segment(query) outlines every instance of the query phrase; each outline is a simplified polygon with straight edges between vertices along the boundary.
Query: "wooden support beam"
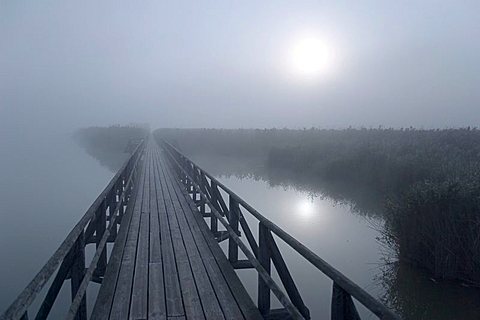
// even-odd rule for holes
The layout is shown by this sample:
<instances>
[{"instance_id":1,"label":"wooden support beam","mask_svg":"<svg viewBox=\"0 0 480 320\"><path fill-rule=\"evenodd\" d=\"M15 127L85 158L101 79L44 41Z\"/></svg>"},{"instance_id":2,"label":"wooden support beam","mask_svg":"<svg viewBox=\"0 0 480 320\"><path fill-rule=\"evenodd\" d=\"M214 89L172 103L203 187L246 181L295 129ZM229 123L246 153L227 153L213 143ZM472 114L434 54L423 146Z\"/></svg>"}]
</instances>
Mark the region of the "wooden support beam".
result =
<instances>
[{"instance_id":1,"label":"wooden support beam","mask_svg":"<svg viewBox=\"0 0 480 320\"><path fill-rule=\"evenodd\" d=\"M270 232L260 221L259 226L259 249L258 260L261 265L267 273L270 278L271 275L271 265L270 254L268 246L268 233ZM257 303L260 313L265 316L269 314L270 310L271 301L270 300L270 289L268 285L260 275L258 277L258 303Z\"/></svg>"},{"instance_id":2,"label":"wooden support beam","mask_svg":"<svg viewBox=\"0 0 480 320\"><path fill-rule=\"evenodd\" d=\"M35 320L42 320L47 318L56 299L62 287L64 282L69 275L70 268L72 267L73 259L73 252L70 252L63 261L43 301L36 315Z\"/></svg>"},{"instance_id":3,"label":"wooden support beam","mask_svg":"<svg viewBox=\"0 0 480 320\"><path fill-rule=\"evenodd\" d=\"M85 262L84 239L84 233L82 232L78 238L73 248L72 247L73 253L73 263L71 269L71 290L72 302L75 297L79 289L84 276L85 270ZM84 296L81 303L76 315L75 320L85 320L87 317L86 301L86 297Z\"/></svg>"},{"instance_id":4,"label":"wooden support beam","mask_svg":"<svg viewBox=\"0 0 480 320\"><path fill-rule=\"evenodd\" d=\"M252 263L247 259L243 259L245 260L238 260L232 263L231 263L234 269L248 269L255 268Z\"/></svg>"},{"instance_id":5,"label":"wooden support beam","mask_svg":"<svg viewBox=\"0 0 480 320\"><path fill-rule=\"evenodd\" d=\"M117 199L118 197L118 193L119 187L118 182L113 189L112 194L110 198L110 200L108 204L109 208L109 213L110 223L112 223L111 221L113 220L115 215L116 215L115 209L117 208L117 204L122 201L120 200L122 199ZM116 219L115 221L115 226L114 226L109 230L111 230L110 235L108 241L111 242L115 241L115 239L117 234Z\"/></svg>"},{"instance_id":6,"label":"wooden support beam","mask_svg":"<svg viewBox=\"0 0 480 320\"><path fill-rule=\"evenodd\" d=\"M234 231L238 234L239 224L238 215L239 217L239 206L235 199L231 197L229 197L229 213L230 211L229 217L229 221L230 225ZM238 261L238 247L234 239L230 236L229 239L228 254L228 258L230 262L232 264Z\"/></svg>"},{"instance_id":7,"label":"wooden support beam","mask_svg":"<svg viewBox=\"0 0 480 320\"><path fill-rule=\"evenodd\" d=\"M243 215L240 210L238 211L239 221L242 229L245 234L246 237L252 251L254 255L258 258L258 246L249 226Z\"/></svg>"},{"instance_id":8,"label":"wooden support beam","mask_svg":"<svg viewBox=\"0 0 480 320\"><path fill-rule=\"evenodd\" d=\"M287 266L277 245L270 231L266 235L270 255L273 263L281 281L289 297L292 302L302 315L306 319L310 319L310 314L309 310L305 305L297 287L289 271Z\"/></svg>"},{"instance_id":9,"label":"wooden support beam","mask_svg":"<svg viewBox=\"0 0 480 320\"><path fill-rule=\"evenodd\" d=\"M288 311L284 308L280 308L278 309L274 309L270 310L269 314L265 316L265 319L268 320L290 320L293 318L292 317Z\"/></svg>"},{"instance_id":10,"label":"wooden support beam","mask_svg":"<svg viewBox=\"0 0 480 320\"><path fill-rule=\"evenodd\" d=\"M228 219L229 214L229 210L223 198L219 189L218 190L218 185L216 182L212 181L212 191L215 195L217 201L219 205L219 208L217 209L221 214L222 212L222 216L227 216Z\"/></svg>"},{"instance_id":11,"label":"wooden support beam","mask_svg":"<svg viewBox=\"0 0 480 320\"><path fill-rule=\"evenodd\" d=\"M343 289L334 282L333 285L332 297L331 310L331 320L360 320L360 318L352 299L351 295L349 294Z\"/></svg>"},{"instance_id":12,"label":"wooden support beam","mask_svg":"<svg viewBox=\"0 0 480 320\"><path fill-rule=\"evenodd\" d=\"M99 207L97 214L97 223L95 235L96 241L96 249L98 250L101 240L106 229L106 206L107 208L106 197ZM103 276L105 273L107 262L107 253L105 249L102 253L95 271L95 276Z\"/></svg>"},{"instance_id":13,"label":"wooden support beam","mask_svg":"<svg viewBox=\"0 0 480 320\"><path fill-rule=\"evenodd\" d=\"M224 241L228 239L229 238L229 234L228 231L217 231L214 235L214 236L219 243Z\"/></svg>"},{"instance_id":14,"label":"wooden support beam","mask_svg":"<svg viewBox=\"0 0 480 320\"><path fill-rule=\"evenodd\" d=\"M218 221L214 214L212 212L211 214L210 229L213 234L215 234L217 231L218 233ZM217 196L215 192L213 192L212 195L211 203L217 211L221 212L221 210L218 204ZM214 187L214 183L212 180L212 190Z\"/></svg>"}]
</instances>

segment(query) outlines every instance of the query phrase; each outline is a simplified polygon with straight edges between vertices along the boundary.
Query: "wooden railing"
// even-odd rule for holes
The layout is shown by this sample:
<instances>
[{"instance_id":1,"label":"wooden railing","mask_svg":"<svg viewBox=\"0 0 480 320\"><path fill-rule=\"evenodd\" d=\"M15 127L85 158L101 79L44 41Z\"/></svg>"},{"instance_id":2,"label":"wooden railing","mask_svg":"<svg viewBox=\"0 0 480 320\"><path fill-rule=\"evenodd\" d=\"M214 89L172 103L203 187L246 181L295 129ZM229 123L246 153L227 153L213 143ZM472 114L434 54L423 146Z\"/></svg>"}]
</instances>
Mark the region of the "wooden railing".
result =
<instances>
[{"instance_id":1,"label":"wooden railing","mask_svg":"<svg viewBox=\"0 0 480 320\"><path fill-rule=\"evenodd\" d=\"M142 152L145 144L143 139L136 147L129 158L71 231L63 242L35 277L0 318L1 319L28 319L29 307L35 302L37 297L43 290L48 281L55 275L36 314L35 319L46 319L49 314L64 283L70 279L72 302L66 315L67 319L87 319L86 298L86 291L90 281L101 283L107 266L107 253L106 246L107 242L114 242L125 210L132 194L136 179L138 178ZM95 244L96 250L87 270L85 266L85 249L88 244Z\"/></svg>"},{"instance_id":2,"label":"wooden railing","mask_svg":"<svg viewBox=\"0 0 480 320\"><path fill-rule=\"evenodd\" d=\"M381 319L401 319L377 300L289 234L262 215L227 187L194 163L171 145L163 140L162 146L176 171L180 180L191 195L203 217L210 217L210 228L218 242L229 239L227 255L230 262L235 269L255 268L258 274L258 298L257 305L263 316L272 318L286 316L293 319L310 319L310 313L305 304L272 234L274 234L285 243L333 281L331 309L331 319L335 320L354 319L360 319L352 297ZM253 216L258 222L258 237L254 236L245 217L245 213ZM270 295L272 291L284 308L272 310L270 303ZM286 294L274 280L271 275L272 263L285 289ZM240 226L249 246L247 246L240 238ZM238 254L239 247L247 258L240 260ZM227 231L218 231L218 221L222 224ZM221 189L228 199L224 199Z\"/></svg>"}]
</instances>

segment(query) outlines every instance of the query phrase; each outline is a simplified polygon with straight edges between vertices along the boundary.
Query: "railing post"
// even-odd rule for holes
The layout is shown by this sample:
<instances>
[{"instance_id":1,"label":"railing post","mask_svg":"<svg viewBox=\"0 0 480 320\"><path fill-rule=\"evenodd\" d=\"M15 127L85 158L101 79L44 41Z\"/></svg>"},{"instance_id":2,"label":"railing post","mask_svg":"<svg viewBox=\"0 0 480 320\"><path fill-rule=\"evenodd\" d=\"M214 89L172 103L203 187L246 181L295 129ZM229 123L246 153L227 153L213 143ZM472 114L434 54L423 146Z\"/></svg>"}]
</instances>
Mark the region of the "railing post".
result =
<instances>
[{"instance_id":1,"label":"railing post","mask_svg":"<svg viewBox=\"0 0 480 320\"><path fill-rule=\"evenodd\" d=\"M200 179L199 178L199 174L198 170L194 165L193 168L193 173L192 178L194 183L200 185L201 183ZM194 199L195 200L197 200L197 196L196 195L198 194L196 189L193 185ZM201 198L199 195L199 200L201 200Z\"/></svg>"},{"instance_id":2,"label":"railing post","mask_svg":"<svg viewBox=\"0 0 480 320\"><path fill-rule=\"evenodd\" d=\"M71 290L72 302L75 297L78 291L84 276L85 272L85 247L84 232L82 231L74 245L72 249L73 251L73 261L72 266L70 271L71 275ZM86 299L86 293L83 298L80 306L76 315L76 320L83 320L87 318Z\"/></svg>"},{"instance_id":3,"label":"railing post","mask_svg":"<svg viewBox=\"0 0 480 320\"><path fill-rule=\"evenodd\" d=\"M101 204L98 209L97 214L96 237L95 235L96 245L97 251L104 233L106 229L106 198L104 198ZM107 250L103 250L97 265L95 272L95 276L103 276L105 272L107 263Z\"/></svg>"},{"instance_id":4,"label":"railing post","mask_svg":"<svg viewBox=\"0 0 480 320\"><path fill-rule=\"evenodd\" d=\"M206 188L204 184L203 173L204 172L200 171L198 177L198 182L200 189L204 194L206 197L207 193ZM206 199L201 196L200 197L201 202L200 205L200 211L202 215L202 217L205 217L206 207Z\"/></svg>"},{"instance_id":5,"label":"railing post","mask_svg":"<svg viewBox=\"0 0 480 320\"><path fill-rule=\"evenodd\" d=\"M196 180L196 172L195 168L193 168L191 178L192 182L191 180L192 194L192 198L194 201L195 203L197 200L197 191L194 185L197 181Z\"/></svg>"},{"instance_id":6,"label":"railing post","mask_svg":"<svg viewBox=\"0 0 480 320\"><path fill-rule=\"evenodd\" d=\"M360 320L360 318L352 299L350 294L349 294L343 289L334 282L333 285L332 297L331 310L331 320Z\"/></svg>"},{"instance_id":7,"label":"railing post","mask_svg":"<svg viewBox=\"0 0 480 320\"><path fill-rule=\"evenodd\" d=\"M108 205L109 209L109 225L111 224L116 214L115 210L118 202L117 197L122 193L119 193L119 184L117 183L112 190L112 194L109 201ZM117 219L115 219L115 226L112 226L108 240L108 241L113 242L115 241L117 234Z\"/></svg>"},{"instance_id":8,"label":"railing post","mask_svg":"<svg viewBox=\"0 0 480 320\"><path fill-rule=\"evenodd\" d=\"M67 255L62 262L52 283L35 317L35 320L43 320L47 318L56 299L68 275L72 273L72 268L74 256L74 250L72 249Z\"/></svg>"},{"instance_id":9,"label":"railing post","mask_svg":"<svg viewBox=\"0 0 480 320\"><path fill-rule=\"evenodd\" d=\"M258 259L260 263L267 273L269 275L271 275L271 263L270 254L268 246L268 232L270 232L266 226L261 222L259 224L259 252ZM258 308L262 315L267 316L270 312L270 289L263 279L259 273L258 278Z\"/></svg>"},{"instance_id":10,"label":"railing post","mask_svg":"<svg viewBox=\"0 0 480 320\"><path fill-rule=\"evenodd\" d=\"M119 199L119 209L117 221L117 225L120 225L123 217L124 213L125 200L127 196L125 193L123 198L120 194ZM117 226L115 226L115 229L117 229Z\"/></svg>"},{"instance_id":11,"label":"railing post","mask_svg":"<svg viewBox=\"0 0 480 320\"><path fill-rule=\"evenodd\" d=\"M285 289L291 301L305 319L310 319L310 311L305 305L296 285L294 280L291 275L286 264L271 232L268 232L267 234L269 250L272 262Z\"/></svg>"},{"instance_id":12,"label":"railing post","mask_svg":"<svg viewBox=\"0 0 480 320\"><path fill-rule=\"evenodd\" d=\"M218 221L212 211L210 216L211 218L211 232L216 236L218 232ZM211 197L211 202L214 207L217 211L220 211L220 209L218 205L217 196L218 195L214 192L212 192ZM211 184L211 190L214 190L216 187L216 183L212 179Z\"/></svg>"},{"instance_id":13,"label":"railing post","mask_svg":"<svg viewBox=\"0 0 480 320\"><path fill-rule=\"evenodd\" d=\"M239 222L239 216L238 212L240 209L237 201L230 195L229 196L229 223L233 230L238 234ZM232 236L229 237L228 256L229 260L232 264L238 261L238 246L235 242Z\"/></svg>"}]
</instances>

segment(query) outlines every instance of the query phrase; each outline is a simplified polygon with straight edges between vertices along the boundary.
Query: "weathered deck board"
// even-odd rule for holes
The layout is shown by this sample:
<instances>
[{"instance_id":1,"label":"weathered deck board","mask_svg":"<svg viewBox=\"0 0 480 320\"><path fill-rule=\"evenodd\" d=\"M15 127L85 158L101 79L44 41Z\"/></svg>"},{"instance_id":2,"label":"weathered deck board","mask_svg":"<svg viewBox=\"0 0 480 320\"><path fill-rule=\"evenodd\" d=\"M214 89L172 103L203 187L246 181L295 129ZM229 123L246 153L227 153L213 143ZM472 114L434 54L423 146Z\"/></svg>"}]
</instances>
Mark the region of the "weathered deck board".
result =
<instances>
[{"instance_id":1,"label":"weathered deck board","mask_svg":"<svg viewBox=\"0 0 480 320\"><path fill-rule=\"evenodd\" d=\"M162 181L169 193L170 199L173 205L175 216L170 220L176 220L175 224L177 225L184 242L188 258L201 303L206 319L224 319L223 314L214 292L208 275L206 271L191 232L183 216L183 210L177 197L171 181L168 179L166 171L162 165L162 173L163 171Z\"/></svg>"},{"instance_id":2,"label":"weathered deck board","mask_svg":"<svg viewBox=\"0 0 480 320\"><path fill-rule=\"evenodd\" d=\"M113 292L109 293L114 296L111 310L110 311L110 317L114 319L127 319L129 315L130 299L132 289L138 239L140 223L140 214L142 206L143 194L143 186L145 182L146 176L145 170L142 170L142 179L140 180L143 184L138 187L135 204L130 222L128 234L126 243L124 245L124 250L120 268L120 272L117 279L117 284Z\"/></svg>"},{"instance_id":3,"label":"weathered deck board","mask_svg":"<svg viewBox=\"0 0 480 320\"><path fill-rule=\"evenodd\" d=\"M260 313L248 294L234 270L231 266L217 242L213 237L201 214L198 214L197 209L193 201L186 201L190 198L185 189L180 184L176 183L174 185L180 200L183 193L183 199L182 203L189 206L191 214L189 214L185 207L185 214L196 240L197 244L202 250L204 259L203 260L206 265L210 269L209 274L218 281L212 281L213 284L218 286L215 290L219 296L225 299L219 299L227 319L237 319L238 315L235 308L230 306L231 296L232 294L245 319L263 319ZM167 161L163 159L161 164L169 166ZM208 251L212 252L209 255ZM171 169L169 174L171 175Z\"/></svg>"},{"instance_id":4,"label":"weathered deck board","mask_svg":"<svg viewBox=\"0 0 480 320\"><path fill-rule=\"evenodd\" d=\"M193 201L176 178L160 149L153 141L149 141L145 150L139 182L134 191L134 198L127 210L117 237L102 285L92 315L94 319L252 319L262 319L259 313L218 244L213 237Z\"/></svg>"},{"instance_id":5,"label":"weathered deck board","mask_svg":"<svg viewBox=\"0 0 480 320\"><path fill-rule=\"evenodd\" d=\"M161 320L166 319L167 315L166 310L164 279L160 233L159 212L157 198L157 190L155 178L155 167L152 161L151 166L152 173L150 176L150 226L150 241L149 276L148 299L148 319Z\"/></svg>"},{"instance_id":6,"label":"weathered deck board","mask_svg":"<svg viewBox=\"0 0 480 320\"><path fill-rule=\"evenodd\" d=\"M148 281L149 249L150 200L150 188L151 166L152 156L151 152L147 156L147 161L145 167L146 173L143 188L142 207L141 205L139 234L137 238L137 245L135 265L130 312L130 319L137 320L146 319L148 310Z\"/></svg>"}]
</instances>

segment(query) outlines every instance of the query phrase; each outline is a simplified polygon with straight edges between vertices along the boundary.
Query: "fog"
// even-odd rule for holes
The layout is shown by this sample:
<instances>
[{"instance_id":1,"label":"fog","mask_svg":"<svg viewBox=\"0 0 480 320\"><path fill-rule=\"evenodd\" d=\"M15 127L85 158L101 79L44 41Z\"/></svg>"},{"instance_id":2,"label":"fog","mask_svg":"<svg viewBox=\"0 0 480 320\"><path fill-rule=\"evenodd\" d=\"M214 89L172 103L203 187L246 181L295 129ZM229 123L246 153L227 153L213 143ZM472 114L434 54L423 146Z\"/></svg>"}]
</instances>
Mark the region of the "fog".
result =
<instances>
[{"instance_id":1,"label":"fog","mask_svg":"<svg viewBox=\"0 0 480 320\"><path fill-rule=\"evenodd\" d=\"M118 1L0 0L0 193L0 256L5 262L0 265L0 312L5 309L46 261L114 174L112 169L104 166L105 160L80 148L71 137L79 127L149 123L151 129L163 127L193 128L300 128L391 127L442 128L478 126L480 118L480 2L462 0L386 1ZM391 289L411 305L415 315L429 308L427 317L448 319L452 313L463 319L477 319L480 312L479 291L438 285L422 274L398 276L400 286L373 283L379 273L368 264L381 261L381 252L375 247L377 234L354 210L320 197L314 199L309 186L270 174L251 177L225 176L221 178L264 212L275 212L271 217L320 252L328 241L334 241L324 257L377 297ZM307 285L313 277L305 277L313 310L330 307L330 284L319 304L317 287ZM295 226L287 218L299 205L316 206L321 215L305 214L303 225ZM476 132L447 133L465 142L478 141ZM418 154L427 159L429 143L418 143ZM438 297L418 299L411 292L435 292ZM298 52L298 43L311 38L315 40ZM452 153L452 163L470 163ZM476 155L475 142L464 148ZM326 226L331 230L318 236L318 228ZM362 256L354 263L345 256ZM215 164L210 158L204 165Z\"/></svg>"},{"instance_id":2,"label":"fog","mask_svg":"<svg viewBox=\"0 0 480 320\"><path fill-rule=\"evenodd\" d=\"M0 7L0 113L2 133L31 128L45 130L53 128L69 131L73 128L114 123L149 122L152 127L315 127L377 126L454 127L478 124L480 93L480 65L477 60L480 53L480 22L478 15L480 4L476 1L404 1L397 3L379 1L293 2L262 1L222 2L177 1L169 3L154 1L133 2L95 1L72 2L2 1ZM335 65L332 72L318 79L304 79L290 73L286 64L286 55L296 37L306 32L312 32L327 40L334 51Z\"/></svg>"}]
</instances>

